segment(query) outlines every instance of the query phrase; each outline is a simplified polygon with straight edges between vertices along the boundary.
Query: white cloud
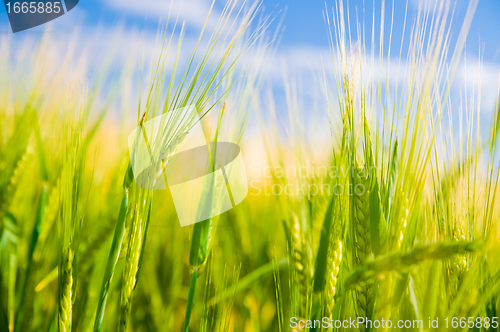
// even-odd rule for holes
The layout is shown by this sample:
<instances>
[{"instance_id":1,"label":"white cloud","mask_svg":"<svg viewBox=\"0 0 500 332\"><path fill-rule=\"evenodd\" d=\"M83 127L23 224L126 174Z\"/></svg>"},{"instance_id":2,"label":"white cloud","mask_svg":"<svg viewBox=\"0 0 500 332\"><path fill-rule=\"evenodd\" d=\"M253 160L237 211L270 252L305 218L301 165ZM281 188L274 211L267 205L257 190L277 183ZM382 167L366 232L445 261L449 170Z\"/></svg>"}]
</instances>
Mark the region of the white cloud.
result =
<instances>
[{"instance_id":1,"label":"white cloud","mask_svg":"<svg viewBox=\"0 0 500 332\"><path fill-rule=\"evenodd\" d=\"M138 16L148 16L157 19L161 18L165 20L168 16L170 11L171 20L175 20L179 14L179 22L185 21L188 26L200 28L204 25L211 6L211 1L203 0L176 0L172 1L166 0L103 0L104 3L113 9L123 11ZM220 12L215 5L207 22L207 28L211 30L215 28Z\"/></svg>"},{"instance_id":2,"label":"white cloud","mask_svg":"<svg viewBox=\"0 0 500 332\"><path fill-rule=\"evenodd\" d=\"M494 112L495 105L499 87L500 69L500 65L490 62L481 61L477 58L467 58L466 60L462 61L457 70L455 83L464 90L466 86L468 95L475 90L476 97L479 88L481 92L481 109L490 114Z\"/></svg>"}]
</instances>

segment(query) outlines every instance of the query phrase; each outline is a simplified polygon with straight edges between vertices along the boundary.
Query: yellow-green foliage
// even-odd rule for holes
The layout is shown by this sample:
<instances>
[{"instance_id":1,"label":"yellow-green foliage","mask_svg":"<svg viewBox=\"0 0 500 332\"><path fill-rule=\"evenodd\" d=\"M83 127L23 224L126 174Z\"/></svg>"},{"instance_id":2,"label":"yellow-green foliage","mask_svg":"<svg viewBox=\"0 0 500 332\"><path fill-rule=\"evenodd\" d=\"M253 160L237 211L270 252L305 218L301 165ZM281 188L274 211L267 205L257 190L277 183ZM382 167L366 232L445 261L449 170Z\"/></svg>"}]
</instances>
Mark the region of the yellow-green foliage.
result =
<instances>
[{"instance_id":1,"label":"yellow-green foliage","mask_svg":"<svg viewBox=\"0 0 500 332\"><path fill-rule=\"evenodd\" d=\"M301 109L295 81L285 76L286 114L276 111L272 91L263 97L261 72L237 71L237 61L249 47L268 45L262 34L268 20L254 27L259 3L250 4L231 29L233 14L240 11L233 0L228 2L208 47L199 51L197 43L192 50L192 60L175 76L164 67L168 57L179 60L168 47L185 29L168 30L154 59L148 88L137 109L111 107L127 99L102 104L97 96L110 92L110 87L92 83L88 93L79 79L87 69L81 64L70 73L67 67L50 70L49 35L29 54L23 54L27 73L9 63L13 45L8 40L0 39L0 331L257 331L290 331L290 318L343 320L360 316L376 319L423 319L425 329L428 317L497 317L500 313L500 234L497 190L498 162L495 157L500 111L498 104L487 141L481 140L478 129L463 137L448 137L458 128L446 128L443 118L453 127L453 113L446 104L475 6L472 1L457 39L448 40L452 7L448 1L439 2L439 15L420 14L402 44L410 41L408 56L401 56L403 82L396 92L381 78L368 77L366 65L375 59L374 52L366 49L364 38L351 37L342 0L324 15L330 32L333 78L322 74L325 97L315 110ZM310 162L337 168L336 176L311 174L304 176L271 174L271 184L343 188L342 192L302 192L290 195L249 195L245 201L223 215L180 229L169 190L139 189L134 182L127 151L128 132L155 116L191 104L196 105L210 140L232 140L250 151L257 137L241 140L251 109L257 109L268 166L300 168ZM307 128L304 118L328 118L331 127L320 144L312 138L322 127ZM466 128L475 128L480 105L469 104ZM171 154L186 134L183 130L165 138ZM384 17L380 18L381 38L373 43L383 45ZM467 146L463 150L450 146L454 138ZM73 55L60 50L65 63L70 63Z\"/></svg>"}]
</instances>

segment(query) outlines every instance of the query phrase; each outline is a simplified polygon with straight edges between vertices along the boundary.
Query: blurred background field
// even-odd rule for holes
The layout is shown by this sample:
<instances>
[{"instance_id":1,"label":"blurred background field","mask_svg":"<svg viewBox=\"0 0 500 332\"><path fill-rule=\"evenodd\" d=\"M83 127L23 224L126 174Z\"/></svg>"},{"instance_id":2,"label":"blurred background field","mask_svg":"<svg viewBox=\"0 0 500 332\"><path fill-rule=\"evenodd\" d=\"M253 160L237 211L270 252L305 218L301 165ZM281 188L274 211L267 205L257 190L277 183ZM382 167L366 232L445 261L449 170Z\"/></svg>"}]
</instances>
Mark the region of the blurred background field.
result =
<instances>
[{"instance_id":1,"label":"blurred background field","mask_svg":"<svg viewBox=\"0 0 500 332\"><path fill-rule=\"evenodd\" d=\"M454 3L449 2L395 3L329 2L319 5L262 3L216 2L210 14L210 2L184 1L160 6L157 2L88 2L49 25L23 34L0 34L0 331L247 331L299 331L290 327L290 318L307 319L362 317L411 320L450 317L470 317L490 320L500 312L499 232L497 199L498 161L496 142L498 131L498 41L491 16L500 10L495 2ZM245 201L230 211L195 226L180 228L169 190L145 191L131 182L127 135L145 119L194 103L203 117L207 139L240 143L247 167L249 194ZM325 185L343 187L343 194L310 191ZM495 327L481 325L470 330L495 331ZM367 190L360 194L351 191L357 183ZM469 330L463 326L444 328L440 330ZM327 174L311 172L316 168L330 170Z\"/></svg>"}]
</instances>

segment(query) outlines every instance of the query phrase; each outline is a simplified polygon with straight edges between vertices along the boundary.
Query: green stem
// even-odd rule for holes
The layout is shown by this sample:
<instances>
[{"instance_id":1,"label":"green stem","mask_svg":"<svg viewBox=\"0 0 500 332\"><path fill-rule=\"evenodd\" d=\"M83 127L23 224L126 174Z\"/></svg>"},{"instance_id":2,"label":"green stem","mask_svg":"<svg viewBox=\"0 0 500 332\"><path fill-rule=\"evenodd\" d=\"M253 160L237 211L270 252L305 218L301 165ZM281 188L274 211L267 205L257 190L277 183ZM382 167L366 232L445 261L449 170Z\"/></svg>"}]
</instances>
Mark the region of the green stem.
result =
<instances>
[{"instance_id":1,"label":"green stem","mask_svg":"<svg viewBox=\"0 0 500 332\"><path fill-rule=\"evenodd\" d=\"M107 299L108 292L119 256L121 245L123 239L125 226L126 214L128 202L128 190L126 190L123 196L118 219L116 226L112 244L105 271L104 277L101 288L94 326L94 332L100 331Z\"/></svg>"},{"instance_id":2,"label":"green stem","mask_svg":"<svg viewBox=\"0 0 500 332\"><path fill-rule=\"evenodd\" d=\"M187 332L189 329L189 323L192 311L197 279L198 274L198 270L199 269L195 268L192 273L191 278L187 304L183 332Z\"/></svg>"},{"instance_id":3,"label":"green stem","mask_svg":"<svg viewBox=\"0 0 500 332\"><path fill-rule=\"evenodd\" d=\"M38 241L39 233L40 226L43 218L48 196L48 189L47 185L43 185L37 219L32 233L32 238L28 255L27 266L20 297L19 301L19 305L16 316L15 323L15 332L19 331L21 312L23 302L26 291L28 280L30 273L33 257L34 250Z\"/></svg>"}]
</instances>

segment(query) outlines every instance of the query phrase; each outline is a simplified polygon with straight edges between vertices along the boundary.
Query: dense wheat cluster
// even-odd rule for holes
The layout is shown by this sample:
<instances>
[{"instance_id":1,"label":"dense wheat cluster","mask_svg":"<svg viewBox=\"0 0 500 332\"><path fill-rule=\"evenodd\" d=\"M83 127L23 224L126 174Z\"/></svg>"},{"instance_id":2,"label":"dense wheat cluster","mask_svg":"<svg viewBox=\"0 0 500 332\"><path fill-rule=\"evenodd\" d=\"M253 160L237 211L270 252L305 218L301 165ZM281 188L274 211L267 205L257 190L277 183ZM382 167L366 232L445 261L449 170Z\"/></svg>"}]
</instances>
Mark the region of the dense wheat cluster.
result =
<instances>
[{"instance_id":1,"label":"dense wheat cluster","mask_svg":"<svg viewBox=\"0 0 500 332\"><path fill-rule=\"evenodd\" d=\"M153 58L148 87L136 110L111 108L99 101L99 91L108 92L110 87L94 82L83 88L78 70L70 75L65 67L55 72L50 68L49 34L36 44L36 50L24 55L31 75L10 64L13 45L6 39L0 41L0 316L0 331L346 331L350 328L317 326L314 321L342 321L361 317L371 320L423 320L423 327L407 328L416 331L428 330L428 320L441 319L439 330L469 330L466 326L451 327L452 317L469 317L488 323L470 331L496 331L491 322L500 314L500 237L497 189L499 171L497 148L500 114L498 102L489 128L479 128L479 102L465 101L466 109L458 113L450 106L451 87L476 4L473 0L462 23L452 21L453 8L449 1L439 1L433 10L421 10L411 24L406 17L402 43L410 44L399 52L401 84L396 87L388 85L389 67L375 79L367 74L367 66L383 59L375 60L375 52L382 48L384 31L390 24L383 15L379 21L380 37L364 35L366 22L356 22L357 32L350 30L353 21L341 0L326 5L325 18L331 49L330 69L321 73L323 101L319 114L302 109L293 83L285 74L286 108L280 111L261 71L239 62L245 53L254 56L273 51L279 37L268 38L271 17L257 18L261 3L242 5L229 0L208 43L195 43L190 60L175 75L165 68L166 59L179 60L171 47L175 35L181 48L184 27L167 25ZM272 176L273 185L339 188L344 190L251 195L233 210L181 229L169 190L141 189L135 182L127 145L128 133L158 115L179 116L179 109L193 104L211 142L230 141L248 148L255 140L242 140L252 110L256 113L263 152L270 167L302 166L314 162L339 171L322 177L317 174ZM328 118L330 139L317 146L302 120L304 115ZM190 118L164 138L166 155L172 156L195 120ZM354 328L360 331L388 331L389 327L374 327L365 322ZM461 30L452 44L450 31L455 24ZM61 51L67 62L74 55ZM453 118L464 118L457 128ZM163 164L153 176L162 176Z\"/></svg>"}]
</instances>

